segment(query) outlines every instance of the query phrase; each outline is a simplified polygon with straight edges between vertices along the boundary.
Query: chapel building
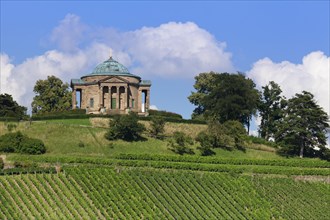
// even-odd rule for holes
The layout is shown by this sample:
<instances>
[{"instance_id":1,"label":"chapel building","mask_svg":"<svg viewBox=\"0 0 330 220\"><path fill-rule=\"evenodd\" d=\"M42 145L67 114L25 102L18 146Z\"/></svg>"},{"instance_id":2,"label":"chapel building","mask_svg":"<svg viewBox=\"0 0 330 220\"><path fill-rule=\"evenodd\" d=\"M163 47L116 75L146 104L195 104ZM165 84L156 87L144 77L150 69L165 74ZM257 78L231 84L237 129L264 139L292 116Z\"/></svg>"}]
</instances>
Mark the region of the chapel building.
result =
<instances>
[{"instance_id":1,"label":"chapel building","mask_svg":"<svg viewBox=\"0 0 330 220\"><path fill-rule=\"evenodd\" d=\"M141 77L131 74L126 67L110 57L109 59L98 65L96 67L93 72L78 79L71 79L72 97L72 103L73 109L77 108L86 109L86 113L93 114L127 114L131 111L138 113L140 115L148 115L148 110L150 106L150 94L151 80L141 80Z\"/></svg>"}]
</instances>

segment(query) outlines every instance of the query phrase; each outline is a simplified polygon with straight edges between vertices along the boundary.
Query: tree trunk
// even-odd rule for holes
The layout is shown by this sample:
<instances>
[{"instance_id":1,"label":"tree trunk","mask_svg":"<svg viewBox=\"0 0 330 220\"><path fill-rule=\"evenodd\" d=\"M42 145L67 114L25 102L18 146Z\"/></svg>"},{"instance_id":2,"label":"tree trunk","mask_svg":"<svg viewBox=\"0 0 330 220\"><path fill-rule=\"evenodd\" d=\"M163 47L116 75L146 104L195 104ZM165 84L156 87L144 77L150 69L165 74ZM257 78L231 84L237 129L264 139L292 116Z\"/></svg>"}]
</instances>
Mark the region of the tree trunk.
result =
<instances>
[{"instance_id":1,"label":"tree trunk","mask_svg":"<svg viewBox=\"0 0 330 220\"><path fill-rule=\"evenodd\" d=\"M304 146L304 144L302 144L300 148L300 158L303 158Z\"/></svg>"}]
</instances>

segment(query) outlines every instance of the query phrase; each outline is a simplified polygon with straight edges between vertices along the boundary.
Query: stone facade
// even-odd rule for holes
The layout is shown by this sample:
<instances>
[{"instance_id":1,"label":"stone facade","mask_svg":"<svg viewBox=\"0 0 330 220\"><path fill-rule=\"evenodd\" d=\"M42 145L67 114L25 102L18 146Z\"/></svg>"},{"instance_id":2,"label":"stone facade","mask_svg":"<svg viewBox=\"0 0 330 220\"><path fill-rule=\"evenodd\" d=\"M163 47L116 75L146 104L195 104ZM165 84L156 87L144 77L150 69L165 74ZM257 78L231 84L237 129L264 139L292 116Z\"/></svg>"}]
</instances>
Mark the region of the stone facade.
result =
<instances>
[{"instance_id":1,"label":"stone facade","mask_svg":"<svg viewBox=\"0 0 330 220\"><path fill-rule=\"evenodd\" d=\"M146 80L141 80L141 78L128 72L127 68L111 58L97 66L91 74L81 77L81 79L71 79L72 97L72 104L73 108L77 108L86 109L86 112L90 114L126 114L131 111L138 113L140 115L148 115L148 110L150 106L150 92L151 82Z\"/></svg>"}]
</instances>

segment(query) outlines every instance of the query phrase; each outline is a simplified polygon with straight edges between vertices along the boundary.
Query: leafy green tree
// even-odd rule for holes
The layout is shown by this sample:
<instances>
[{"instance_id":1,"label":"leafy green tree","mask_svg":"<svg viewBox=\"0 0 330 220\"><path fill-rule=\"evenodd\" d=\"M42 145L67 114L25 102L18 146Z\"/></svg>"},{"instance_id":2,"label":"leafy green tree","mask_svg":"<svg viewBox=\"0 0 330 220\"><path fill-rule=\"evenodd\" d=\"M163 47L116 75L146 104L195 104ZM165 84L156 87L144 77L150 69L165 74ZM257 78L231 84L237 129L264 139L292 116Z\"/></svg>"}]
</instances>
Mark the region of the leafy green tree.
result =
<instances>
[{"instance_id":1,"label":"leafy green tree","mask_svg":"<svg viewBox=\"0 0 330 220\"><path fill-rule=\"evenodd\" d=\"M270 138L274 138L275 134L277 130L277 123L283 116L283 109L285 108L286 102L285 97L281 96L282 90L281 91L280 86L273 81L272 80L268 85L262 87L262 96L261 101L259 107L259 113L261 118L261 122L259 130L261 137L268 141Z\"/></svg>"},{"instance_id":2,"label":"leafy green tree","mask_svg":"<svg viewBox=\"0 0 330 220\"><path fill-rule=\"evenodd\" d=\"M141 135L144 130L145 132L145 126L142 124L138 122L138 117L135 113L131 112L129 115L125 115L121 116L117 115L111 121L110 119L109 125L110 127L108 131L105 135L105 138L109 140L113 140L120 139L128 141L135 141L141 139Z\"/></svg>"},{"instance_id":3,"label":"leafy green tree","mask_svg":"<svg viewBox=\"0 0 330 220\"><path fill-rule=\"evenodd\" d=\"M37 95L33 98L32 107L32 113L36 114L37 113L42 113L62 111L71 109L71 93L69 90L69 86L67 83L63 83L60 79L54 76L48 76L46 80L38 80L35 85L33 90Z\"/></svg>"},{"instance_id":4,"label":"leafy green tree","mask_svg":"<svg viewBox=\"0 0 330 220\"><path fill-rule=\"evenodd\" d=\"M173 138L169 139L168 145L170 150L176 153L181 155L186 154L194 154L193 150L189 147L192 146L194 144L193 139L189 136L182 132L175 131L177 132L174 132L172 137Z\"/></svg>"},{"instance_id":5,"label":"leafy green tree","mask_svg":"<svg viewBox=\"0 0 330 220\"><path fill-rule=\"evenodd\" d=\"M302 159L305 154L305 156L320 156L320 153L325 152L326 138L326 131L329 127L327 114L316 102L313 95L308 92L304 91L300 94L296 94L293 98L289 99L285 110L285 114L278 127L275 137L277 142L283 146L280 152L289 155L299 155Z\"/></svg>"},{"instance_id":6,"label":"leafy green tree","mask_svg":"<svg viewBox=\"0 0 330 220\"><path fill-rule=\"evenodd\" d=\"M156 116L152 116L154 117L151 117L150 130L151 135L156 138L161 138L165 128L165 123L166 123L163 117Z\"/></svg>"},{"instance_id":7,"label":"leafy green tree","mask_svg":"<svg viewBox=\"0 0 330 220\"><path fill-rule=\"evenodd\" d=\"M196 77L195 76L196 81L194 86L198 91L193 93L187 98L198 107L194 110L194 114L204 114L207 118L224 123L225 121L234 120L238 121L247 126L249 131L251 117L256 114L259 101L259 93L255 86L254 82L250 79L245 78L244 74L235 74L223 73L219 74L211 72L212 73L203 73Z\"/></svg>"},{"instance_id":8,"label":"leafy green tree","mask_svg":"<svg viewBox=\"0 0 330 220\"><path fill-rule=\"evenodd\" d=\"M209 72L211 73L201 73L197 76L195 76L195 82L194 87L196 90L196 92L192 92L192 93L188 98L189 101L193 104L197 106L194 111L192 117L194 120L196 117L200 118L199 116L203 115L205 111L205 108L202 102L206 96L210 93L213 88L215 87L214 82L218 74L214 72Z\"/></svg>"},{"instance_id":9,"label":"leafy green tree","mask_svg":"<svg viewBox=\"0 0 330 220\"><path fill-rule=\"evenodd\" d=\"M19 104L15 101L13 99L11 95L4 93L6 94L0 94L0 117L12 117L20 119L27 117L26 113L27 109L26 107L18 105Z\"/></svg>"}]
</instances>

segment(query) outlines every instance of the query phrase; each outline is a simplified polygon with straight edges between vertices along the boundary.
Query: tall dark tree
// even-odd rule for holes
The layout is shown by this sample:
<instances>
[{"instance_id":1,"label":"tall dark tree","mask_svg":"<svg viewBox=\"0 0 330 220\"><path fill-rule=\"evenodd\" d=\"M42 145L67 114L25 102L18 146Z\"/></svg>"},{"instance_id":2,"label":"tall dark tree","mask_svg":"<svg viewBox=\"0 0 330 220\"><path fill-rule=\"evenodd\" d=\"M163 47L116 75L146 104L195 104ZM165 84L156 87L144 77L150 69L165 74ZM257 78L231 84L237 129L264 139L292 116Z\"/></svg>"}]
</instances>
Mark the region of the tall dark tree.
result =
<instances>
[{"instance_id":1,"label":"tall dark tree","mask_svg":"<svg viewBox=\"0 0 330 220\"><path fill-rule=\"evenodd\" d=\"M273 81L272 80L268 85L262 87L262 96L261 101L259 107L259 113L261 118L261 122L259 130L261 137L267 140L274 137L277 130L277 124L279 120L283 117L283 109L285 108L286 102L285 97L281 96L282 90L281 91L280 86Z\"/></svg>"},{"instance_id":2,"label":"tall dark tree","mask_svg":"<svg viewBox=\"0 0 330 220\"><path fill-rule=\"evenodd\" d=\"M325 150L326 140L326 131L329 127L327 114L316 102L313 95L308 92L304 91L300 94L296 94L293 98L289 99L285 110L285 114L283 119L279 125L275 137L277 142L283 145L282 152L287 154L298 155L302 158L304 156L317 156L318 152Z\"/></svg>"},{"instance_id":3,"label":"tall dark tree","mask_svg":"<svg viewBox=\"0 0 330 220\"><path fill-rule=\"evenodd\" d=\"M0 117L12 117L20 119L22 119L27 116L26 114L27 108L23 106L21 106L13 99L11 95L4 93L6 94L0 94Z\"/></svg>"},{"instance_id":4,"label":"tall dark tree","mask_svg":"<svg viewBox=\"0 0 330 220\"><path fill-rule=\"evenodd\" d=\"M37 94L33 99L32 106L32 113L40 113L53 112L67 110L71 109L71 93L69 90L69 86L67 83L63 83L60 79L54 76L48 76L46 80L39 80L37 81L33 91Z\"/></svg>"},{"instance_id":5,"label":"tall dark tree","mask_svg":"<svg viewBox=\"0 0 330 220\"><path fill-rule=\"evenodd\" d=\"M197 91L187 98L194 104L198 106L193 113L198 114L202 113L207 117L222 123L231 120L236 120L247 126L249 131L250 122L252 115L256 114L257 108L259 101L259 93L255 86L254 82L250 79L246 78L243 74L234 74L224 73L218 74L211 72L210 75L204 73L199 75L196 79L195 88L197 87Z\"/></svg>"}]
</instances>

